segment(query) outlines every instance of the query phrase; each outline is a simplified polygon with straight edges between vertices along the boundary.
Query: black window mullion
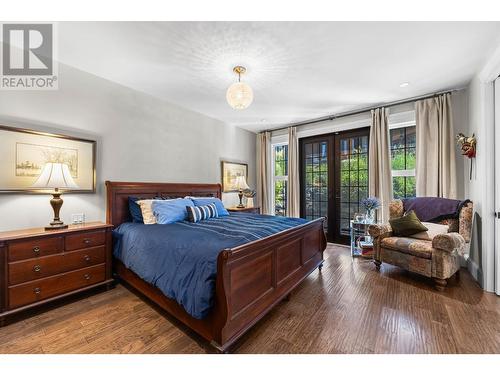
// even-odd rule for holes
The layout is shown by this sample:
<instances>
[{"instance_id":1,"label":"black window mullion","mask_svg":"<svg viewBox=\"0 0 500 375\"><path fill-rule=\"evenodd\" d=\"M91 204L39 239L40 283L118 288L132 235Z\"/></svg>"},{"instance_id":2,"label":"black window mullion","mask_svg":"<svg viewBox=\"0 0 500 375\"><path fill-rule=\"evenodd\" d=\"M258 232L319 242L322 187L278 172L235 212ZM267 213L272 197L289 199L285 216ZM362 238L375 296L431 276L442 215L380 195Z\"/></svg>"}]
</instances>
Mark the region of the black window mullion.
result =
<instances>
[{"instance_id":1,"label":"black window mullion","mask_svg":"<svg viewBox=\"0 0 500 375\"><path fill-rule=\"evenodd\" d=\"M403 132L402 137L403 138L402 147L403 151L407 150L406 149L406 128L403 128ZM405 166L406 168L406 163Z\"/></svg>"}]
</instances>

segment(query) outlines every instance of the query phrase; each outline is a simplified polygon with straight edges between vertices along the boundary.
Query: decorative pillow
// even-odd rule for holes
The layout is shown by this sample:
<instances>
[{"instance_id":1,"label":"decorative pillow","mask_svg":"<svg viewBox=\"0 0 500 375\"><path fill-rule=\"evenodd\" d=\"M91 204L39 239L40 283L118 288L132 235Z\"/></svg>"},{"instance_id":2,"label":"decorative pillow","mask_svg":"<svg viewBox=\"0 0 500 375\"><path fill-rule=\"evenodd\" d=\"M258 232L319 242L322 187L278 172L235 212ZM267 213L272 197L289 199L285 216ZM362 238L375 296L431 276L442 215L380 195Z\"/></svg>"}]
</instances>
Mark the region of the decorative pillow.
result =
<instances>
[{"instance_id":1,"label":"decorative pillow","mask_svg":"<svg viewBox=\"0 0 500 375\"><path fill-rule=\"evenodd\" d=\"M166 200L157 200L153 201L152 206L152 210L158 224L169 224L188 219L188 216L186 208L188 206L195 206L191 199L179 198L178 199Z\"/></svg>"},{"instance_id":2,"label":"decorative pillow","mask_svg":"<svg viewBox=\"0 0 500 375\"><path fill-rule=\"evenodd\" d=\"M189 221L195 223L206 219L219 217L218 212L215 204L213 203L203 206L186 206Z\"/></svg>"},{"instance_id":3,"label":"decorative pillow","mask_svg":"<svg viewBox=\"0 0 500 375\"><path fill-rule=\"evenodd\" d=\"M389 222L393 230L394 236L408 236L420 232L429 230L424 226L418 218L413 210L411 210L402 217L394 219L390 219Z\"/></svg>"},{"instance_id":4,"label":"decorative pillow","mask_svg":"<svg viewBox=\"0 0 500 375\"><path fill-rule=\"evenodd\" d=\"M187 197L190 198L193 202L195 207L196 206L204 206L210 204L215 204L216 207L218 212L218 216L220 217L225 216L229 216L229 212L227 210L224 206L222 202L219 198L211 197Z\"/></svg>"},{"instance_id":5,"label":"decorative pillow","mask_svg":"<svg viewBox=\"0 0 500 375\"><path fill-rule=\"evenodd\" d=\"M137 223L143 223L143 218L141 208L137 202L141 199L137 197L132 197L128 196L129 211L132 218L132 222Z\"/></svg>"},{"instance_id":6,"label":"decorative pillow","mask_svg":"<svg viewBox=\"0 0 500 375\"><path fill-rule=\"evenodd\" d=\"M152 207L153 199L146 199L142 200L139 200L135 202L140 206L143 222L143 223L148 225L151 224L155 224L157 223L156 218L153 213Z\"/></svg>"},{"instance_id":7,"label":"decorative pillow","mask_svg":"<svg viewBox=\"0 0 500 375\"><path fill-rule=\"evenodd\" d=\"M426 240L432 241L437 234L445 234L449 232L449 226L447 225L438 224L434 223L423 222L422 224L428 229L428 231L424 231L409 235L409 237L417 239Z\"/></svg>"}]
</instances>

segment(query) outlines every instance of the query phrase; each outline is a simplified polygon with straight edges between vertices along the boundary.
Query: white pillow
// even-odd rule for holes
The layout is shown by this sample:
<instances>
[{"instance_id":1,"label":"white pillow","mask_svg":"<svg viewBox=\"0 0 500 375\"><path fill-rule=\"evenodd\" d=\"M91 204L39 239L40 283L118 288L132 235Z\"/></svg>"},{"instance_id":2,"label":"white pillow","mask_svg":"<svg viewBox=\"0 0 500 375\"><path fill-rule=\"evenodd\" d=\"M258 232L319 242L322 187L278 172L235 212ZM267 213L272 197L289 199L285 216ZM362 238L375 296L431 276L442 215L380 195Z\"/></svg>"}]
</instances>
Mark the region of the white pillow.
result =
<instances>
[{"instance_id":1,"label":"white pillow","mask_svg":"<svg viewBox=\"0 0 500 375\"><path fill-rule=\"evenodd\" d=\"M135 202L140 206L143 218L144 225L145 224L156 224L156 218L153 213L152 209L152 205L153 199L147 199L143 200L139 200Z\"/></svg>"},{"instance_id":2,"label":"white pillow","mask_svg":"<svg viewBox=\"0 0 500 375\"><path fill-rule=\"evenodd\" d=\"M417 239L425 240L429 240L429 241L433 240L436 235L440 234L444 234L448 233L449 227L448 225L436 224L437 223L422 222L423 225L428 228L428 231L424 231L408 236L409 237Z\"/></svg>"}]
</instances>

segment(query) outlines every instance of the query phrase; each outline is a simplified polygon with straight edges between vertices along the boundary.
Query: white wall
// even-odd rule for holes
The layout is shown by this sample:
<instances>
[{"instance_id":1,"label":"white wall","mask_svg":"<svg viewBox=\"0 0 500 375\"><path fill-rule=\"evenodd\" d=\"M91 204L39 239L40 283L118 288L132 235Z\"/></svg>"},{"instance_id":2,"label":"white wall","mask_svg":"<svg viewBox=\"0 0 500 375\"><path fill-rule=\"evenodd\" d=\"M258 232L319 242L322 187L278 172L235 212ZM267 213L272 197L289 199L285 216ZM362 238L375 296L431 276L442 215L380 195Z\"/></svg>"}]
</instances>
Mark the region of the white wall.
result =
<instances>
[{"instance_id":1,"label":"white wall","mask_svg":"<svg viewBox=\"0 0 500 375\"><path fill-rule=\"evenodd\" d=\"M73 68L59 64L59 91L0 91L0 123L10 125L88 138L97 140L97 194L67 194L63 196L64 202L61 214L63 221L70 222L71 213L85 213L87 221L105 220L105 180L126 181L179 182L217 183L221 181L220 161L225 160L249 163L249 185L255 188L255 134L188 110ZM48 195L0 194L0 231L45 225L53 218ZM226 205L234 205L237 200L237 194L225 194L223 200Z\"/></svg>"},{"instance_id":2,"label":"white wall","mask_svg":"<svg viewBox=\"0 0 500 375\"><path fill-rule=\"evenodd\" d=\"M454 134L462 133L466 134L468 132L469 118L469 93L467 89L463 89L452 93L452 111L454 130ZM462 156L460 149L457 144L454 149L455 153L457 182L457 199L464 199L468 198L466 191L466 187L469 177L469 163L468 159Z\"/></svg>"},{"instance_id":3,"label":"white wall","mask_svg":"<svg viewBox=\"0 0 500 375\"><path fill-rule=\"evenodd\" d=\"M471 180L467 179L465 195L474 202L475 213L468 268L477 281L487 290L492 291L494 278L494 186L494 155L495 151L493 121L493 85L491 81L482 79L479 74L474 77L469 86L469 123L466 131L467 135L475 134L477 139L477 156L474 162L474 172Z\"/></svg>"},{"instance_id":4,"label":"white wall","mask_svg":"<svg viewBox=\"0 0 500 375\"><path fill-rule=\"evenodd\" d=\"M474 203L475 214L468 267L472 274L486 291L495 291L495 279L500 278L500 257L496 252L500 250L495 248L495 238L499 242L500 234L495 232L495 154L499 152L498 147L495 143L495 124L494 117L495 113L494 106L494 86L493 82L500 74L500 46L497 47L471 81L468 89L469 99L469 120L466 135L475 134L477 139L477 155L474 165L475 171L471 180L466 182L466 194ZM497 259L497 264L495 264L495 255ZM495 293L500 294L498 288Z\"/></svg>"}]
</instances>

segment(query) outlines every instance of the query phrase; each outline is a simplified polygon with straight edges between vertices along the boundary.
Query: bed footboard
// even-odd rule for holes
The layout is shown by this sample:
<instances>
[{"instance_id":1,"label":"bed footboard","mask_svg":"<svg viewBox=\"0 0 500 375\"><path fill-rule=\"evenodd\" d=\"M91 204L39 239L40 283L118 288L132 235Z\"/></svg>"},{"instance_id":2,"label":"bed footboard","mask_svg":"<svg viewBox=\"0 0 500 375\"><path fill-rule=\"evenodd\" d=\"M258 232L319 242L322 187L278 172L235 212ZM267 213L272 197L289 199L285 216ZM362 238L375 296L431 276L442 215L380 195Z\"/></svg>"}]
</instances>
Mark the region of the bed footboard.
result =
<instances>
[{"instance_id":1,"label":"bed footboard","mask_svg":"<svg viewBox=\"0 0 500 375\"><path fill-rule=\"evenodd\" d=\"M220 350L224 351L259 320L264 315L286 296L313 271L323 264L323 252L326 247L326 239L323 227L324 218L321 218L266 238L231 249L227 249L219 253L216 289L216 311L214 315L214 339L211 343Z\"/></svg>"}]
</instances>

